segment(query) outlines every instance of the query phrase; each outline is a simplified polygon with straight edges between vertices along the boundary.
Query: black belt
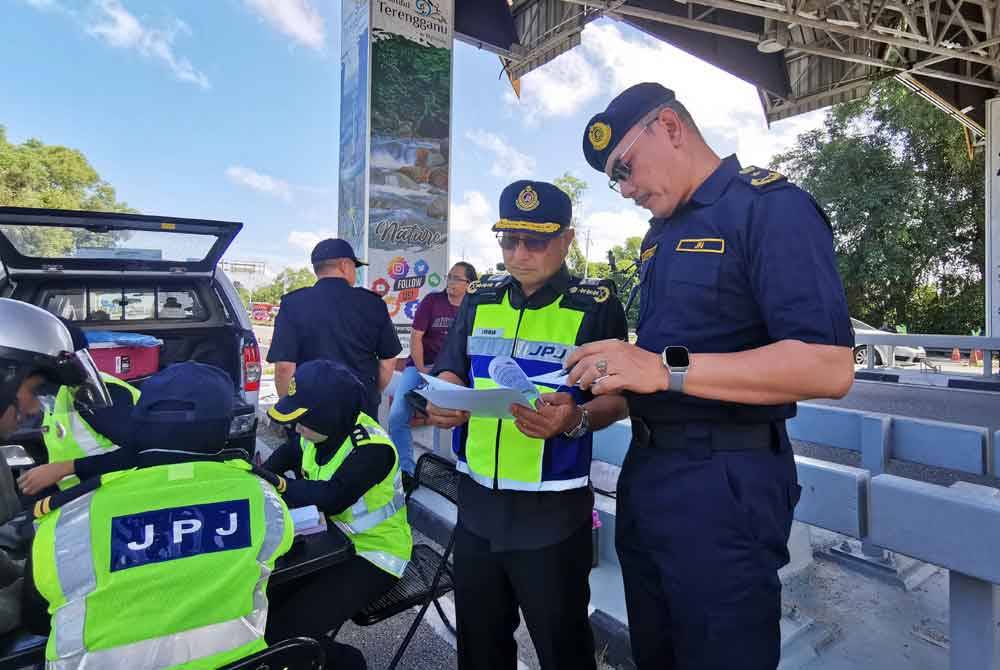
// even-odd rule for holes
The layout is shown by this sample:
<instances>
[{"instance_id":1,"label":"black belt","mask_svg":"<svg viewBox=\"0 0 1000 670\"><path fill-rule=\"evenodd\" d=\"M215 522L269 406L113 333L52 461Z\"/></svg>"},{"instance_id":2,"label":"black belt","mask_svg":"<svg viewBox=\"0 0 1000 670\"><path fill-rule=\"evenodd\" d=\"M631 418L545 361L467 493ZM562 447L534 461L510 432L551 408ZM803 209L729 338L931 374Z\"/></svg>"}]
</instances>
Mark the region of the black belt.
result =
<instances>
[{"instance_id":1,"label":"black belt","mask_svg":"<svg viewBox=\"0 0 1000 670\"><path fill-rule=\"evenodd\" d=\"M662 424L650 423L641 418L632 418L633 445L640 447L654 447L660 449L688 449L696 445L702 445L714 451L726 451L760 449L772 447L780 450L779 426L775 423L741 424L712 424L704 423Z\"/></svg>"}]
</instances>

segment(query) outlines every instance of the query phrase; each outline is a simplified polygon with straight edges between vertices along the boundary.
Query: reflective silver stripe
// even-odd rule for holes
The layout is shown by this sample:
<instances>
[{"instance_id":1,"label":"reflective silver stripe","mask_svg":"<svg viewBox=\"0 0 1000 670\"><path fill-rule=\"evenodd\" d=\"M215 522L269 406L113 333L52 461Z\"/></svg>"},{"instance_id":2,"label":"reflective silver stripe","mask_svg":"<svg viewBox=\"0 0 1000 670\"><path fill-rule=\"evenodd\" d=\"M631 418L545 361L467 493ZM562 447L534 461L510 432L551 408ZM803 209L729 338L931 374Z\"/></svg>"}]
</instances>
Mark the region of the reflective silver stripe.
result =
<instances>
[{"instance_id":1,"label":"reflective silver stripe","mask_svg":"<svg viewBox=\"0 0 1000 670\"><path fill-rule=\"evenodd\" d=\"M402 577L408 562L396 556L380 551L369 551L367 552L360 552L358 555L396 576L397 577Z\"/></svg>"},{"instance_id":2,"label":"reflective silver stripe","mask_svg":"<svg viewBox=\"0 0 1000 670\"><path fill-rule=\"evenodd\" d=\"M469 336L467 339L467 355L501 356L510 356L513 349L513 340L502 338L483 336Z\"/></svg>"},{"instance_id":3,"label":"reflective silver stripe","mask_svg":"<svg viewBox=\"0 0 1000 670\"><path fill-rule=\"evenodd\" d=\"M116 444L106 448L99 444L93 434L93 429L85 423L79 413L75 411L69 412L70 426L70 431L72 438L83 452L86 456L108 453L119 448Z\"/></svg>"},{"instance_id":4,"label":"reflective silver stripe","mask_svg":"<svg viewBox=\"0 0 1000 670\"><path fill-rule=\"evenodd\" d=\"M96 587L96 579L91 541L90 506L94 495L92 491L61 507L56 525L54 542L56 570L61 590L67 602L55 612L53 620L56 653L60 658L81 654L85 651L84 642L84 628L86 617L86 598Z\"/></svg>"},{"instance_id":5,"label":"reflective silver stripe","mask_svg":"<svg viewBox=\"0 0 1000 670\"><path fill-rule=\"evenodd\" d=\"M401 492L397 491L392 500L387 504L360 517L354 517L352 522L348 524L344 524L348 532L356 534L370 530L389 518L405 506L405 497Z\"/></svg>"},{"instance_id":6,"label":"reflective silver stripe","mask_svg":"<svg viewBox=\"0 0 1000 670\"><path fill-rule=\"evenodd\" d=\"M563 343L555 342L521 340L519 339L513 355L514 358L562 364L575 349L575 346Z\"/></svg>"},{"instance_id":7,"label":"reflective silver stripe","mask_svg":"<svg viewBox=\"0 0 1000 670\"><path fill-rule=\"evenodd\" d=\"M265 536L256 560L263 566L271 559L283 540L285 531L284 504L280 497L270 484L263 480L259 480L264 495Z\"/></svg>"},{"instance_id":8,"label":"reflective silver stripe","mask_svg":"<svg viewBox=\"0 0 1000 670\"><path fill-rule=\"evenodd\" d=\"M254 642L262 637L267 611L255 610L244 617L185 631L171 635L137 642L108 649L79 654L47 663L46 667L51 670L84 670L110 668L145 668L152 669L167 668L236 649Z\"/></svg>"},{"instance_id":9,"label":"reflective silver stripe","mask_svg":"<svg viewBox=\"0 0 1000 670\"><path fill-rule=\"evenodd\" d=\"M543 491L562 491L585 487L589 482L589 475L572 479L537 482L526 482L501 478L497 478L498 489L536 492ZM466 462L460 460L457 464L457 470L466 474L479 484L492 490L494 481L492 477L487 477L471 470Z\"/></svg>"},{"instance_id":10,"label":"reflective silver stripe","mask_svg":"<svg viewBox=\"0 0 1000 670\"><path fill-rule=\"evenodd\" d=\"M368 513L368 507L363 494L355 504L351 506L350 510L352 514L352 516L356 518L364 516Z\"/></svg>"}]
</instances>

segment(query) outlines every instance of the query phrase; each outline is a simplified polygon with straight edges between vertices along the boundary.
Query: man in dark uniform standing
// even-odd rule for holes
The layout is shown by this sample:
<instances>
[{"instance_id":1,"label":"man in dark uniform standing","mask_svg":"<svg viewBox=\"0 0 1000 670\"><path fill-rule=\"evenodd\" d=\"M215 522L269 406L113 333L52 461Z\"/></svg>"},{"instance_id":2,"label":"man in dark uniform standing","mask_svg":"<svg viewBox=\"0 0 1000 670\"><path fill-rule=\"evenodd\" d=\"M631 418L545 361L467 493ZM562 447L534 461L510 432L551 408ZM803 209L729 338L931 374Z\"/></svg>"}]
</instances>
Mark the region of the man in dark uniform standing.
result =
<instances>
[{"instance_id":1,"label":"man in dark uniform standing","mask_svg":"<svg viewBox=\"0 0 1000 670\"><path fill-rule=\"evenodd\" d=\"M267 357L268 362L276 363L275 384L279 397L285 397L297 365L314 360L332 360L340 363L352 371L365 386L367 395L363 410L370 416L377 417L381 391L391 382L396 357L402 348L384 302L377 294L364 288L353 287L357 279L356 268L367 264L357 259L350 243L340 239L326 239L317 244L310 257L318 280L314 286L293 291L283 297L275 325L273 338Z\"/></svg>"},{"instance_id":2,"label":"man in dark uniform standing","mask_svg":"<svg viewBox=\"0 0 1000 670\"><path fill-rule=\"evenodd\" d=\"M626 416L626 404L618 395L599 398L562 386L564 392L543 394L534 411L518 405L512 409L514 420L477 417L428 405L431 422L445 428L461 426L456 447L460 477L455 552L455 573L459 669L464 670L509 670L516 666L517 650L513 635L519 623L518 606L523 612L543 670L584 670L595 667L594 644L588 616L593 494L589 486L592 432ZM544 182L518 181L505 188L500 197L500 220L494 225L509 274L487 277L470 285L451 333L432 371L446 381L481 388L496 386L489 377L489 363L497 356L512 356L529 377L560 371L568 354L580 344L628 335L624 312L609 281L573 279L564 262L573 239L571 201L559 188Z\"/></svg>"},{"instance_id":3,"label":"man in dark uniform standing","mask_svg":"<svg viewBox=\"0 0 1000 670\"><path fill-rule=\"evenodd\" d=\"M853 336L844 291L836 267L831 226L812 197L775 172L740 165L734 155L721 160L705 143L690 115L669 89L649 82L628 88L588 123L582 142L589 165L611 177L610 186L654 214L641 254L641 306L637 346L611 340L581 347L566 362L574 367L568 378L601 397L626 392L634 435L618 484L617 546L624 578L633 654L639 670L773 670L779 662L780 583L776 571L788 561L787 542L800 489L784 420L794 416L798 399L845 396L853 381Z\"/></svg>"}]
</instances>

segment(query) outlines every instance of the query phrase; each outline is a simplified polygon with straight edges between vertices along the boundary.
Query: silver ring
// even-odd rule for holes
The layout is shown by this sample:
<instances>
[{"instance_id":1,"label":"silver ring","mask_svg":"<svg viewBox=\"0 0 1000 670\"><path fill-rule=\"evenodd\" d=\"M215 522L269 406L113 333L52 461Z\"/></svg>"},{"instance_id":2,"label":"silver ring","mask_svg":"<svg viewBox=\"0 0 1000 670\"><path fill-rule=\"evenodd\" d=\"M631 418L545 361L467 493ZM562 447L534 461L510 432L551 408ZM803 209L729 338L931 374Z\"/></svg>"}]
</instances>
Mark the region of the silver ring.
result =
<instances>
[{"instance_id":1,"label":"silver ring","mask_svg":"<svg viewBox=\"0 0 1000 670\"><path fill-rule=\"evenodd\" d=\"M608 364L606 359L601 359L595 362L595 367L600 375L605 376L608 374L607 369Z\"/></svg>"}]
</instances>

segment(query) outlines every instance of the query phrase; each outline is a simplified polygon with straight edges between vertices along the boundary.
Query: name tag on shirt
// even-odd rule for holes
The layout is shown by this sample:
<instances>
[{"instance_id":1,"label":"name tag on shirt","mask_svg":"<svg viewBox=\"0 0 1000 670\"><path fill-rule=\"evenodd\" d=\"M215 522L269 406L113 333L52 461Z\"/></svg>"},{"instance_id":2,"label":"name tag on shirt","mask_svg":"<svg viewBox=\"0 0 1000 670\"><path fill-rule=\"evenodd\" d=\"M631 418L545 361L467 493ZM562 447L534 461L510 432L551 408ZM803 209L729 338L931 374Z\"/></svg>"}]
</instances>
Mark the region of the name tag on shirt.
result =
<instances>
[{"instance_id":1,"label":"name tag on shirt","mask_svg":"<svg viewBox=\"0 0 1000 670\"><path fill-rule=\"evenodd\" d=\"M723 254L725 250L725 240L720 238L700 238L696 239L683 239L679 241L675 250L678 252L712 253Z\"/></svg>"},{"instance_id":2,"label":"name tag on shirt","mask_svg":"<svg viewBox=\"0 0 1000 670\"><path fill-rule=\"evenodd\" d=\"M223 502L170 508L111 518L111 572L204 554L245 548L251 546L251 531L249 500L244 499Z\"/></svg>"}]
</instances>

